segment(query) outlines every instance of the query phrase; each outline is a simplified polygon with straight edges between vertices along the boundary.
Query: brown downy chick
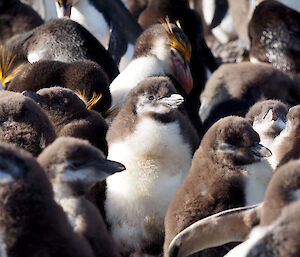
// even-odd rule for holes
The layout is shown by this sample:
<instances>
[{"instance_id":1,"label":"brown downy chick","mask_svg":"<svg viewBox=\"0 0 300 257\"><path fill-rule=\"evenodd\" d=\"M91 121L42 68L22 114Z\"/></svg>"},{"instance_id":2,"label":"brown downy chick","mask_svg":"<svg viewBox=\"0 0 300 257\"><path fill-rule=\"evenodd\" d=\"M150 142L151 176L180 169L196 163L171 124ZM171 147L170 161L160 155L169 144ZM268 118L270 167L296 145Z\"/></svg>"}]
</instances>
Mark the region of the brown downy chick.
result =
<instances>
[{"instance_id":1,"label":"brown downy chick","mask_svg":"<svg viewBox=\"0 0 300 257\"><path fill-rule=\"evenodd\" d=\"M6 257L39 257L44 256L55 257L59 256L70 257L94 257L89 245L76 234L73 231L62 208L54 201L54 195L49 180L41 167L30 154L11 145L0 143L0 225L1 235L0 254L2 245Z\"/></svg>"},{"instance_id":2,"label":"brown downy chick","mask_svg":"<svg viewBox=\"0 0 300 257\"><path fill-rule=\"evenodd\" d=\"M17 93L4 91L0 91L0 141L3 142L12 143L26 150L35 156L39 155L44 148L55 140L56 136L54 128L43 109L31 99L22 95L21 93Z\"/></svg>"},{"instance_id":3,"label":"brown downy chick","mask_svg":"<svg viewBox=\"0 0 300 257\"><path fill-rule=\"evenodd\" d=\"M126 168L119 163L106 160L100 151L85 141L68 137L60 137L55 142L45 149L37 159L47 174L54 188L55 198L56 202L62 206L68 217L69 221L75 232L82 236L90 245L96 257L112 256L116 257L119 256L117 249L112 239L107 230L104 222L97 208L89 201L84 197L90 187L97 182L104 180L108 176L116 172L120 172Z\"/></svg>"}]
</instances>

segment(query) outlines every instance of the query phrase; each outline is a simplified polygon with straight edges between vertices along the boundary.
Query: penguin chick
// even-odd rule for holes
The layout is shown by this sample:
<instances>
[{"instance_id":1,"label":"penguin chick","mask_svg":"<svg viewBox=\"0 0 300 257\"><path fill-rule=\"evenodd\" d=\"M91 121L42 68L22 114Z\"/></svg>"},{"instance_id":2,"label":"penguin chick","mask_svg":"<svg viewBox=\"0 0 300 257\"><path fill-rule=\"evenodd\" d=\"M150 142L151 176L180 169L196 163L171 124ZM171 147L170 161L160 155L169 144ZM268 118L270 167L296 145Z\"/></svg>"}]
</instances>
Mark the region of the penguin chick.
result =
<instances>
[{"instance_id":1,"label":"penguin chick","mask_svg":"<svg viewBox=\"0 0 300 257\"><path fill-rule=\"evenodd\" d=\"M88 60L93 61L100 65L107 75L110 83L119 73L118 69L111 56L93 35L89 33L86 29L76 22L69 19L53 19L46 22L39 27L26 33L20 34L7 41L6 46L12 53L18 55L15 61L15 65L26 62L28 59L28 62L33 63L42 60L51 60L72 63L70 62Z\"/></svg>"},{"instance_id":2,"label":"penguin chick","mask_svg":"<svg viewBox=\"0 0 300 257\"><path fill-rule=\"evenodd\" d=\"M87 109L83 101L72 91L68 89L57 87L40 89L37 93L29 91L24 91L23 94L31 98L38 103L47 114L54 126L57 136L65 136L76 137L87 140L99 149L105 154L107 154L107 143L105 138L108 127L104 119L97 112Z\"/></svg>"},{"instance_id":3,"label":"penguin chick","mask_svg":"<svg viewBox=\"0 0 300 257\"><path fill-rule=\"evenodd\" d=\"M44 150L38 158L39 162L44 169L50 180L53 186L55 195L56 202L62 206L75 232L84 237L90 245L93 250L95 255L100 257L119 256L113 241L106 228L103 219L95 206L83 196L94 183L104 180L108 176L116 172L124 170L124 166L119 163L106 160L101 152L84 140L66 137L60 137Z\"/></svg>"},{"instance_id":4,"label":"penguin chick","mask_svg":"<svg viewBox=\"0 0 300 257\"><path fill-rule=\"evenodd\" d=\"M298 159L297 161L291 161L277 169L274 174L267 189L262 211L260 226L253 229L249 236L249 239L235 248L226 255L226 257L232 257L236 256L245 257L271 256L282 257L295 257L300 255L300 245L298 239L300 235L299 223L300 203L299 193L300 185L300 163Z\"/></svg>"},{"instance_id":5,"label":"penguin chick","mask_svg":"<svg viewBox=\"0 0 300 257\"><path fill-rule=\"evenodd\" d=\"M0 0L0 32L1 30L0 39L0 44L4 44L7 40L17 34L29 31L43 24L43 20L42 19L37 12L36 12L29 6L20 2L19 0Z\"/></svg>"},{"instance_id":6,"label":"penguin chick","mask_svg":"<svg viewBox=\"0 0 300 257\"><path fill-rule=\"evenodd\" d=\"M193 82L189 66L191 51L191 46L188 39L180 28L173 24L158 24L152 26L143 32L141 36L137 40L135 47L135 51L133 59L129 64L111 84L110 89L112 96L112 108L114 115L110 115L112 119L115 117L115 113L118 113L124 103L129 91L136 87L139 82L148 77L157 76L171 76L176 79L183 91L187 94L189 94L193 86Z\"/></svg>"},{"instance_id":7,"label":"penguin chick","mask_svg":"<svg viewBox=\"0 0 300 257\"><path fill-rule=\"evenodd\" d=\"M139 85L130 92L123 107L109 129L107 136L109 147L109 159L121 162L126 166L126 172L112 175L106 179L106 188L103 194L103 207L98 205L99 210L104 210L104 215L114 238L123 254L127 255L134 252L156 254L162 252L164 230L163 221L169 203L189 170L193 153L199 144L199 140L196 132L186 116L177 109L184 102L182 97L178 95L172 83L168 78L159 77L157 78L148 78L139 83Z\"/></svg>"},{"instance_id":8,"label":"penguin chick","mask_svg":"<svg viewBox=\"0 0 300 257\"><path fill-rule=\"evenodd\" d=\"M56 136L55 131L52 124L43 110L31 99L26 97L19 93L0 91L0 141L3 142L12 143L28 151L36 157L44 148L55 140Z\"/></svg>"},{"instance_id":9,"label":"penguin chick","mask_svg":"<svg viewBox=\"0 0 300 257\"><path fill-rule=\"evenodd\" d=\"M272 64L274 67L284 71L298 73L300 72L300 64L299 60L300 56L300 51L299 47L300 41L300 13L277 1L271 0L265 0L256 7L249 25L249 35L251 43L250 56L250 60L255 63L260 62L264 62Z\"/></svg>"},{"instance_id":10,"label":"penguin chick","mask_svg":"<svg viewBox=\"0 0 300 257\"><path fill-rule=\"evenodd\" d=\"M108 78L106 74L103 70L97 63L89 61L76 61L71 63L67 63L56 61L40 61L33 64L28 64L23 67L12 80L6 90L20 92L27 90L30 90L35 92L43 88L47 88L57 86L71 89L72 90L82 96L82 100L87 103L92 97L101 97L98 101L91 105L89 109L93 109L102 113L105 113L111 105L111 96L108 84Z\"/></svg>"},{"instance_id":11,"label":"penguin chick","mask_svg":"<svg viewBox=\"0 0 300 257\"><path fill-rule=\"evenodd\" d=\"M300 101L299 77L295 76L290 76L287 74L274 68L270 65L264 64L238 63L240 64L223 64L210 78L206 85L204 90L201 95L201 104L199 114L206 130L216 121L221 118L230 115L234 115L245 116L250 107L259 100L276 99L291 105L299 103Z\"/></svg>"},{"instance_id":12,"label":"penguin chick","mask_svg":"<svg viewBox=\"0 0 300 257\"><path fill-rule=\"evenodd\" d=\"M273 145L273 155L270 159L271 166L275 169L277 167L291 160L300 158L300 147L299 149L300 141L300 133L299 135L300 127L300 104L289 109L287 116L287 124L285 128L279 135L275 140Z\"/></svg>"},{"instance_id":13,"label":"penguin chick","mask_svg":"<svg viewBox=\"0 0 300 257\"><path fill-rule=\"evenodd\" d=\"M164 252L167 257L170 242L178 233L196 221L225 210L238 207L251 205L259 203L263 200L265 191L270 178L272 174L272 170L269 164L263 157L270 157L271 153L266 147L259 144L260 140L259 136L253 129L251 125L246 119L240 117L230 116L219 120L213 125L204 136L199 147L194 156L191 168L186 178L170 203L165 219L165 235ZM218 249L214 256L219 256L222 249Z\"/></svg>"},{"instance_id":14,"label":"penguin chick","mask_svg":"<svg viewBox=\"0 0 300 257\"><path fill-rule=\"evenodd\" d=\"M244 257L265 256L290 256L298 256L300 251L300 246L298 238L300 234L299 225L299 211L300 167L300 162L299 161L292 161L276 170L267 188L263 204L256 207L237 208L224 211L196 222L177 235L170 245L169 254L170 257L181 257L188 256L196 250L204 249L213 246L218 245L218 243L243 240L244 242L229 252L225 257L240 256ZM258 220L259 226L253 228L251 220Z\"/></svg>"},{"instance_id":15,"label":"penguin chick","mask_svg":"<svg viewBox=\"0 0 300 257\"><path fill-rule=\"evenodd\" d=\"M286 116L288 112L288 106L280 101L276 100L266 100L255 103L249 110L246 116L250 121L252 125L254 130L260 135L261 144L267 147L272 151L272 145L275 139L286 126Z\"/></svg>"},{"instance_id":16,"label":"penguin chick","mask_svg":"<svg viewBox=\"0 0 300 257\"><path fill-rule=\"evenodd\" d=\"M77 235L73 231L61 207L55 203L52 189L46 175L40 166L32 156L28 153L8 144L0 143L0 217L1 237L4 244L4 250L7 257L39 257L44 256L55 257L59 256L70 257L94 257L88 244Z\"/></svg>"}]
</instances>

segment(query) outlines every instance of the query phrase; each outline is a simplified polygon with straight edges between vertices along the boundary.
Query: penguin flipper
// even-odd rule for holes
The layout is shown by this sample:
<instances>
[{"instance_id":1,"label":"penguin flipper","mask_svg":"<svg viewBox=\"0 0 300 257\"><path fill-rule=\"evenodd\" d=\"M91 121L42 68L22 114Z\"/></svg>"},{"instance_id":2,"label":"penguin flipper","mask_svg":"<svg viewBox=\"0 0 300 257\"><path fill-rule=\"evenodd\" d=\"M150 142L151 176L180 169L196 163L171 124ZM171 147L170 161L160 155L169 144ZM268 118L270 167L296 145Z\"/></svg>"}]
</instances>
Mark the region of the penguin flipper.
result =
<instances>
[{"instance_id":1,"label":"penguin flipper","mask_svg":"<svg viewBox=\"0 0 300 257\"><path fill-rule=\"evenodd\" d=\"M257 205L251 206L230 209L210 216L194 223L179 233L172 241L169 247L169 257L187 256L205 249L222 245L226 243L241 241L245 240L251 229L259 223L262 205Z\"/></svg>"},{"instance_id":2,"label":"penguin flipper","mask_svg":"<svg viewBox=\"0 0 300 257\"><path fill-rule=\"evenodd\" d=\"M120 30L128 42L134 44L136 40L142 32L142 30L136 20L122 2L121 0L113 0L115 1L107 0L100 0L102 1L97 1L95 2L95 6L99 11L103 13L105 12L105 14L110 20L112 24L116 24L120 29Z\"/></svg>"},{"instance_id":3,"label":"penguin flipper","mask_svg":"<svg viewBox=\"0 0 300 257\"><path fill-rule=\"evenodd\" d=\"M126 39L123 34L120 28L117 24L113 23L112 26L112 31L110 37L108 51L111 55L117 65L119 65L121 58L126 52L127 48L127 43Z\"/></svg>"},{"instance_id":4,"label":"penguin flipper","mask_svg":"<svg viewBox=\"0 0 300 257\"><path fill-rule=\"evenodd\" d=\"M213 18L209 27L210 27L211 30L220 25L226 14L228 10L228 1L226 0L212 0L215 1L215 5L216 4Z\"/></svg>"}]
</instances>

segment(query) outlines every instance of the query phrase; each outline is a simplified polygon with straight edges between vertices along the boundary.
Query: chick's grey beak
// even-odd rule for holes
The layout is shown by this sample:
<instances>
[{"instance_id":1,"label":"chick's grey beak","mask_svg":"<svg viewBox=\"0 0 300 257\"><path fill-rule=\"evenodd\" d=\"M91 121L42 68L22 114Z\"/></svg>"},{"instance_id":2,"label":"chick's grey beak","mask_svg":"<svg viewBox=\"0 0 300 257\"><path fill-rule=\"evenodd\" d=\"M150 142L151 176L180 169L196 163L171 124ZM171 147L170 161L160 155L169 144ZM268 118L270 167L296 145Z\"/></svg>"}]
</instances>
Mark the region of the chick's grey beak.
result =
<instances>
[{"instance_id":1,"label":"chick's grey beak","mask_svg":"<svg viewBox=\"0 0 300 257\"><path fill-rule=\"evenodd\" d=\"M264 146L260 144L257 144L251 147L251 149L252 153L256 156L261 158L265 157L269 157L273 154L272 153L269 149Z\"/></svg>"},{"instance_id":2,"label":"chick's grey beak","mask_svg":"<svg viewBox=\"0 0 300 257\"><path fill-rule=\"evenodd\" d=\"M159 103L161 103L165 104L174 109L176 109L181 105L183 104L184 100L184 98L179 94L173 94L169 97L165 97L158 100Z\"/></svg>"},{"instance_id":3,"label":"chick's grey beak","mask_svg":"<svg viewBox=\"0 0 300 257\"><path fill-rule=\"evenodd\" d=\"M90 162L90 166L93 166L97 171L102 172L107 174L107 176L111 175L117 172L120 172L126 169L124 165L118 162L112 161L105 159L101 159L103 160L98 160L91 163Z\"/></svg>"}]
</instances>

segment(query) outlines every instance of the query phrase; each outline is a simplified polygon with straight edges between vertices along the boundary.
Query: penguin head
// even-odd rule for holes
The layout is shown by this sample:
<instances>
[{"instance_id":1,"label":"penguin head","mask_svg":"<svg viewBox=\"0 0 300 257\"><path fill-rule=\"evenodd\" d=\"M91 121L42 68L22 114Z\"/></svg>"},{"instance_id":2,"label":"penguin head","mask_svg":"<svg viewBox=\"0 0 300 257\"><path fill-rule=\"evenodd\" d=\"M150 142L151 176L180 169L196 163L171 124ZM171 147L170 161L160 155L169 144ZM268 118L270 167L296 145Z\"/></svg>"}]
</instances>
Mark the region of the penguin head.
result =
<instances>
[{"instance_id":1,"label":"penguin head","mask_svg":"<svg viewBox=\"0 0 300 257\"><path fill-rule=\"evenodd\" d=\"M171 24L167 19L165 23L153 25L143 32L143 33L137 40L135 48L134 59L143 56L155 56L161 63L165 73L167 75L173 76L181 85L186 94L189 94L193 87L193 81L189 66L191 55L191 45L187 37L179 25Z\"/></svg>"},{"instance_id":2,"label":"penguin head","mask_svg":"<svg viewBox=\"0 0 300 257\"><path fill-rule=\"evenodd\" d=\"M284 134L287 135L291 133L291 131L294 131L299 133L300 125L300 105L297 105L289 109L287 116L287 122L286 127L283 131Z\"/></svg>"},{"instance_id":3,"label":"penguin head","mask_svg":"<svg viewBox=\"0 0 300 257\"><path fill-rule=\"evenodd\" d=\"M64 17L70 17L71 15L71 11L72 5L73 5L75 1L78 2L78 0L56 0L56 5L57 13L59 18Z\"/></svg>"},{"instance_id":4,"label":"penguin head","mask_svg":"<svg viewBox=\"0 0 300 257\"><path fill-rule=\"evenodd\" d=\"M27 90L22 92L23 95L32 98L36 102L44 109L47 111L54 111L66 113L74 113L79 114L87 111L84 102L71 90L59 87L54 87L50 88L45 88L40 90L36 92L28 91Z\"/></svg>"},{"instance_id":5,"label":"penguin head","mask_svg":"<svg viewBox=\"0 0 300 257\"><path fill-rule=\"evenodd\" d=\"M288 112L288 108L285 104L280 101L276 100L264 100L266 101L261 101L252 106L248 112L246 116L251 122L255 131L257 131L260 135L264 134L264 135L273 137L274 138L285 128L286 124L286 116Z\"/></svg>"},{"instance_id":6,"label":"penguin head","mask_svg":"<svg viewBox=\"0 0 300 257\"><path fill-rule=\"evenodd\" d=\"M261 160L261 158L268 157L272 154L270 150L259 143L260 142L260 138L257 132L254 131L250 123L245 119L240 117L230 116L218 121L211 127L207 133L211 144L210 146L212 150L213 158L219 163L226 165L245 165L253 163Z\"/></svg>"},{"instance_id":7,"label":"penguin head","mask_svg":"<svg viewBox=\"0 0 300 257\"><path fill-rule=\"evenodd\" d=\"M147 116L167 122L168 120L173 118L176 111L179 107L183 104L184 100L182 96L176 93L176 90L173 85L170 79L166 77L151 77L144 80L137 85L128 96L127 105L131 105L133 109L134 114L138 117Z\"/></svg>"},{"instance_id":8,"label":"penguin head","mask_svg":"<svg viewBox=\"0 0 300 257\"><path fill-rule=\"evenodd\" d=\"M29 195L24 195L24 190L35 192L40 196L44 194L49 196L53 196L51 186L48 179L43 171L40 166L32 156L31 154L11 144L3 143L1 141L0 148L0 196L5 192L11 194L16 193L21 197L22 191L24 196L25 197ZM9 198L7 202L9 202Z\"/></svg>"},{"instance_id":9,"label":"penguin head","mask_svg":"<svg viewBox=\"0 0 300 257\"><path fill-rule=\"evenodd\" d=\"M106 160L101 151L91 145L86 141L69 137L60 137L52 144L44 150L38 158L38 160L46 172L50 180L54 182L58 182L67 185L71 188L78 194L84 194L94 183L102 181L108 176L116 172L124 171L125 167L121 164L117 162Z\"/></svg>"}]
</instances>

